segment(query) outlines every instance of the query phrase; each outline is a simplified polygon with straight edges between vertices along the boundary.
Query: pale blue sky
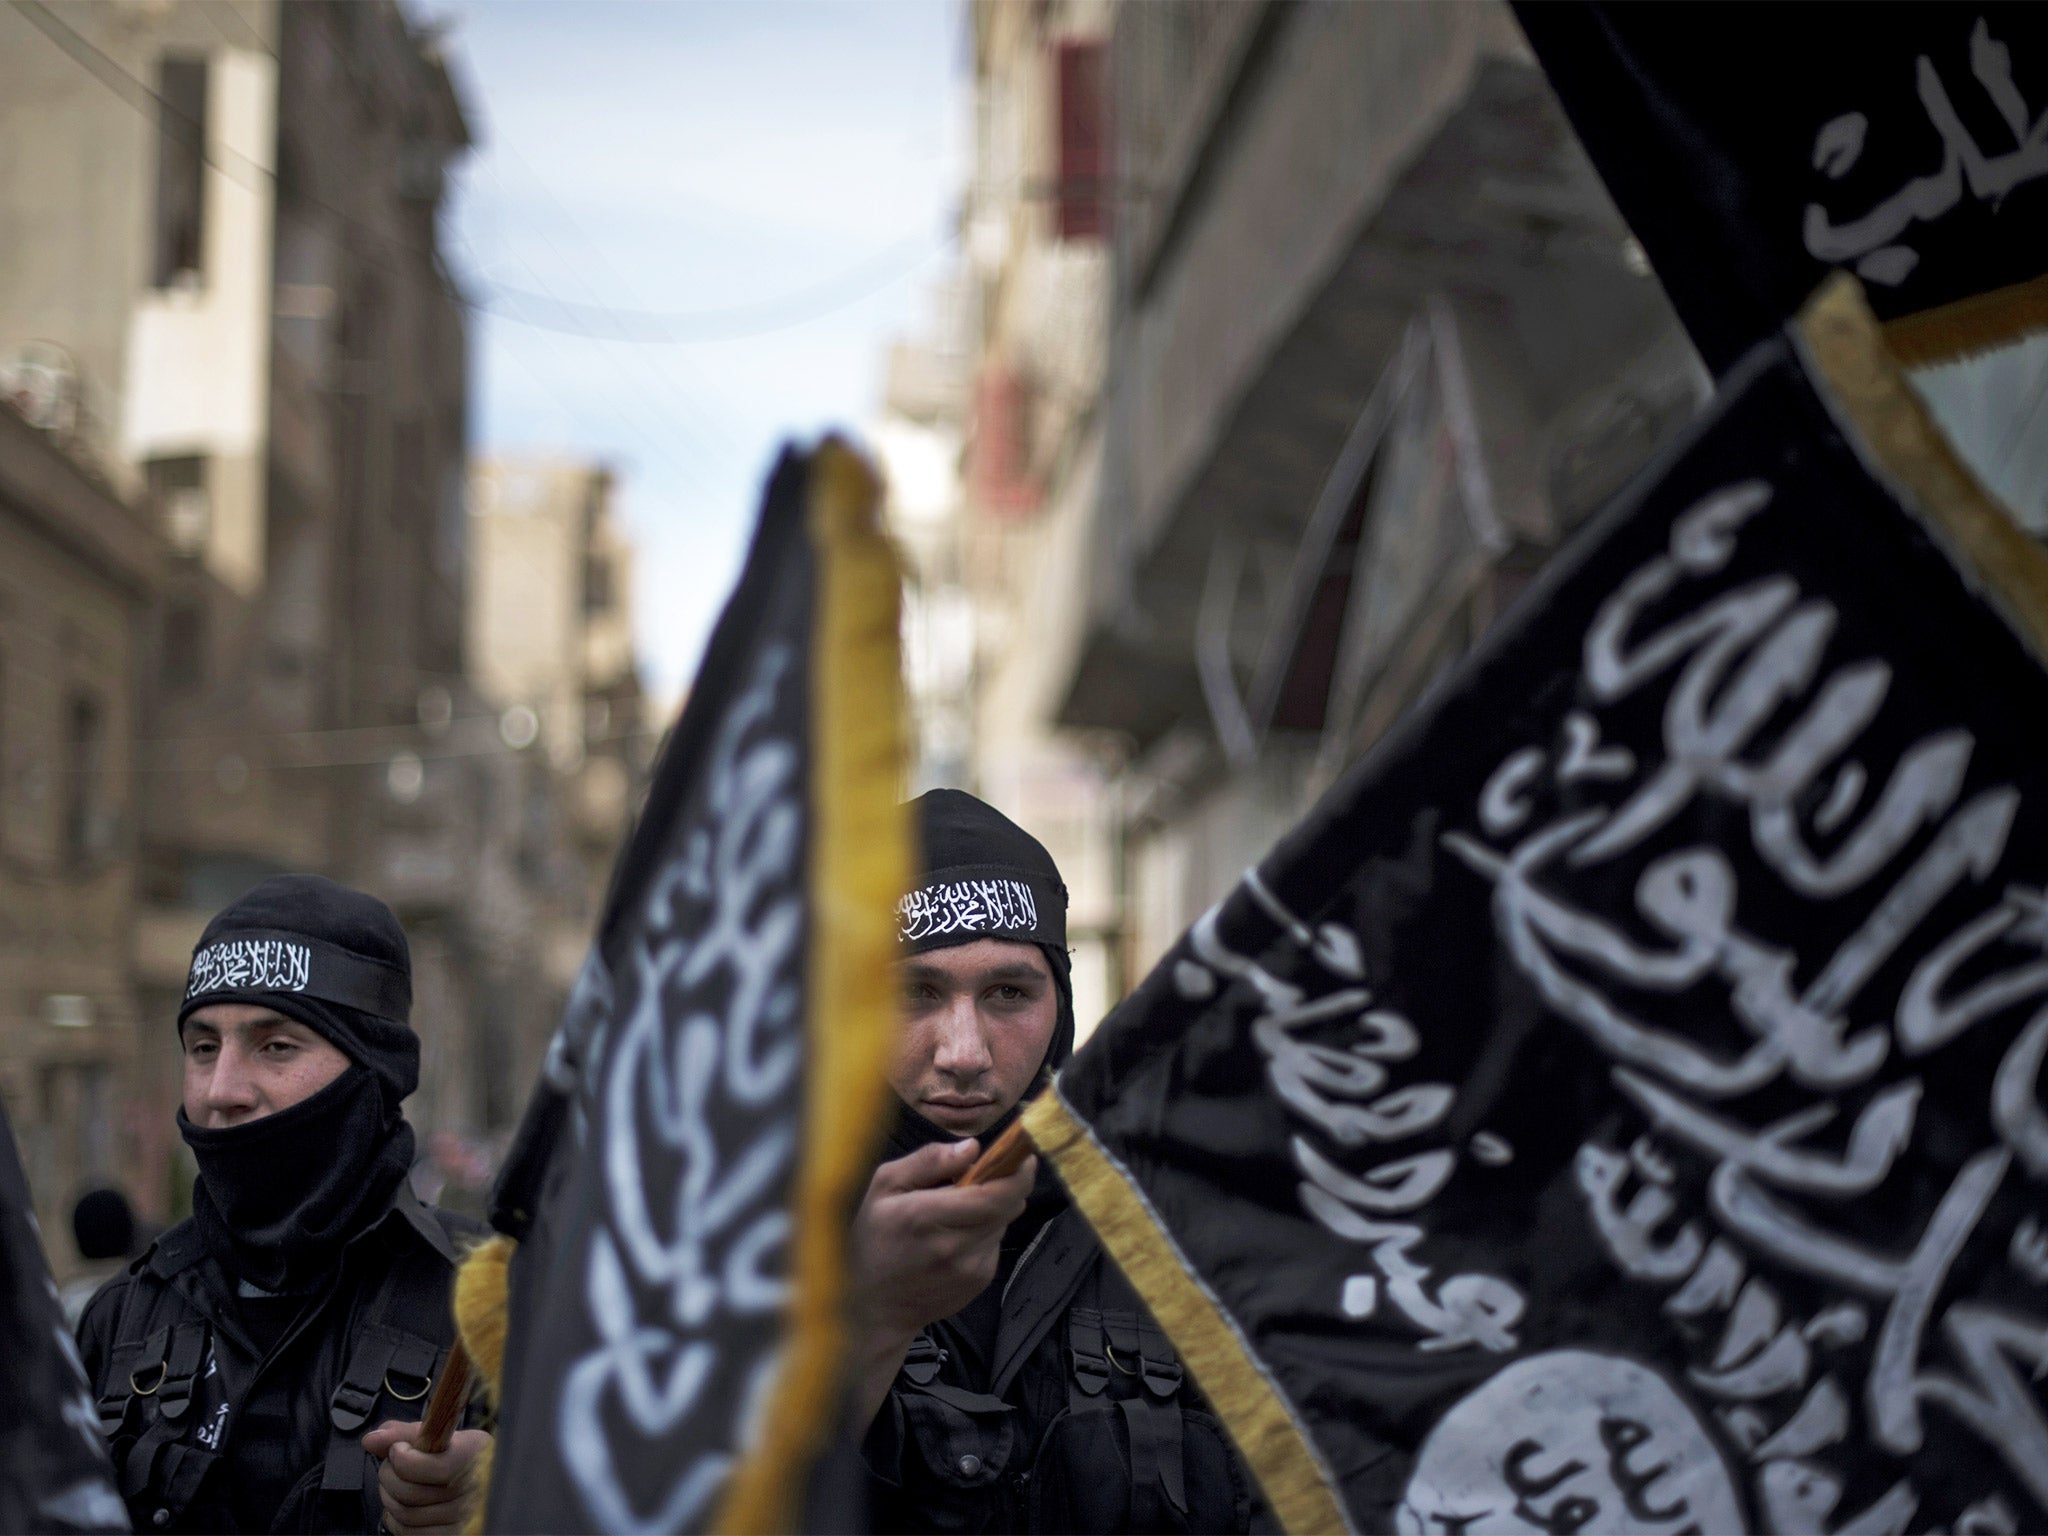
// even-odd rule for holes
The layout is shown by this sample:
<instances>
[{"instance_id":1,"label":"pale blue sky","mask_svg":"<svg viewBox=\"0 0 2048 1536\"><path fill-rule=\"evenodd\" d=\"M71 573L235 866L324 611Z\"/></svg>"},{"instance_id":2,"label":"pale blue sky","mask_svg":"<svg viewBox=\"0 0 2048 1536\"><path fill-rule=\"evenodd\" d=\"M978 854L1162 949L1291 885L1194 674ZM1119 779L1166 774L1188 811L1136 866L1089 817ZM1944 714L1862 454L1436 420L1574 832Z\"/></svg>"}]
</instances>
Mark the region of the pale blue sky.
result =
<instances>
[{"instance_id":1,"label":"pale blue sky","mask_svg":"<svg viewBox=\"0 0 2048 1536\"><path fill-rule=\"evenodd\" d=\"M686 683L736 570L777 443L836 425L860 431L874 416L887 341L911 326L952 239L965 136L961 7L947 0L804 4L767 0L426 0L419 13L452 21L451 54L481 142L461 173L446 241L457 275L490 307L589 329L700 339L649 344L565 334L486 314L472 322L473 420L477 450L563 452L610 462L622 472L622 507L639 548L638 625L648 681L670 698Z\"/></svg>"}]
</instances>

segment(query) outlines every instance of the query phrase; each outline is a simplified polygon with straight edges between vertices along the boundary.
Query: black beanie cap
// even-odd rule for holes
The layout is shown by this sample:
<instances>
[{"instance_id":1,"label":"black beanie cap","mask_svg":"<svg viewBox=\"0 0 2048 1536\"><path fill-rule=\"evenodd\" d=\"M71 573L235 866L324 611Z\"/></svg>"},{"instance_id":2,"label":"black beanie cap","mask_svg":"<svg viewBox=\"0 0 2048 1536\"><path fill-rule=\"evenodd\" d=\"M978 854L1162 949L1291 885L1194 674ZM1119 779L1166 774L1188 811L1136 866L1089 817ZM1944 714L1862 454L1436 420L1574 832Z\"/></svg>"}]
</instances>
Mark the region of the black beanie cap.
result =
<instances>
[{"instance_id":1,"label":"black beanie cap","mask_svg":"<svg viewBox=\"0 0 2048 1536\"><path fill-rule=\"evenodd\" d=\"M899 943L908 954L993 938L1036 943L1064 951L1067 892L1049 852L1037 839L989 804L959 789L932 789L910 804L919 837L920 871L916 884L898 906Z\"/></svg>"},{"instance_id":2,"label":"black beanie cap","mask_svg":"<svg viewBox=\"0 0 2048 1536\"><path fill-rule=\"evenodd\" d=\"M194 1011L221 1002L255 1003L306 1025L378 1078L391 1111L418 1086L420 1045L409 1023L412 995L409 949L402 926L384 901L320 876L290 873L262 881L215 916L196 945L178 1018L179 1030Z\"/></svg>"},{"instance_id":3,"label":"black beanie cap","mask_svg":"<svg viewBox=\"0 0 2048 1536\"><path fill-rule=\"evenodd\" d=\"M945 788L930 790L908 805L916 824L920 853L918 881L898 906L899 949L908 955L990 939L1038 944L1048 959L1059 995L1060 1015L1045 1065L1056 1069L1071 1054L1074 1029L1070 954L1066 943L1067 890L1051 855L1039 840L992 806L965 791Z\"/></svg>"}]
</instances>

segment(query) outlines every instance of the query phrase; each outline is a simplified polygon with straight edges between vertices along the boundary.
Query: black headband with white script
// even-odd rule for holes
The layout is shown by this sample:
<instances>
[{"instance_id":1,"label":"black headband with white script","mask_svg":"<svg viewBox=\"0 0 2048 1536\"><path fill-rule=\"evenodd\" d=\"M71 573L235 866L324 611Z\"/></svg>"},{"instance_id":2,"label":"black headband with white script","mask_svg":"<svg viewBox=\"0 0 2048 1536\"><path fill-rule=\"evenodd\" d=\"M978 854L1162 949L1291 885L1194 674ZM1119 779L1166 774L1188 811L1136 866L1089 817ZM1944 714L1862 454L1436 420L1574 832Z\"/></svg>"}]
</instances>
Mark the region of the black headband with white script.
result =
<instances>
[{"instance_id":1,"label":"black headband with white script","mask_svg":"<svg viewBox=\"0 0 2048 1536\"><path fill-rule=\"evenodd\" d=\"M991 938L1065 947L1066 891L1039 873L1010 866L982 865L931 872L898 903L898 944L915 952Z\"/></svg>"},{"instance_id":2,"label":"black headband with white script","mask_svg":"<svg viewBox=\"0 0 2048 1536\"><path fill-rule=\"evenodd\" d=\"M250 929L216 935L193 954L181 1016L210 1001L258 1001L267 996L294 995L317 999L390 1020L403 1021L410 1015L411 986L409 977L393 967L308 936L280 931Z\"/></svg>"}]
</instances>

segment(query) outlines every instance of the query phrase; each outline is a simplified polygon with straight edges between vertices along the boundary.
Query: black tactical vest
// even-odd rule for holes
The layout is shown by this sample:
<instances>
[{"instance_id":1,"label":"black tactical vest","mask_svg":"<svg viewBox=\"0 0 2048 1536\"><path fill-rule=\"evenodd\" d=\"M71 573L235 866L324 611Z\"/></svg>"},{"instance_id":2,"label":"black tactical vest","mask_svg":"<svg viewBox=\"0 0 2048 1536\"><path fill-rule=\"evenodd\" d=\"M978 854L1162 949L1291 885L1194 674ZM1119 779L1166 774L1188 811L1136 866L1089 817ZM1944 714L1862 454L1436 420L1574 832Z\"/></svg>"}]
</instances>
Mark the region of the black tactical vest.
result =
<instances>
[{"instance_id":1,"label":"black tactical vest","mask_svg":"<svg viewBox=\"0 0 2048 1536\"><path fill-rule=\"evenodd\" d=\"M1249 1530L1256 1496L1248 1473L1163 1334L1075 1211L1054 1216L1019 1261L1003 1295L994 1359L987 1382L970 1381L960 1367L962 1352L944 1322L925 1330L912 1345L866 1442L875 1529L908 1531L1241 1532Z\"/></svg>"},{"instance_id":2,"label":"black tactical vest","mask_svg":"<svg viewBox=\"0 0 2048 1536\"><path fill-rule=\"evenodd\" d=\"M283 1457L293 1479L270 1530L375 1533L382 1527L376 1461L359 1446L363 1433L388 1419L418 1419L455 1336L450 1302L458 1242L483 1230L467 1217L424 1207L403 1183L382 1217L349 1241L333 1281L266 1352L241 1328L232 1299L234 1281L209 1254L190 1221L174 1228L95 1296L80 1324L80 1343L122 1494L137 1531L235 1531L233 1496L238 1461ZM285 1443L253 1444L237 1423L254 1393L282 1384L287 1405Z\"/></svg>"}]
</instances>

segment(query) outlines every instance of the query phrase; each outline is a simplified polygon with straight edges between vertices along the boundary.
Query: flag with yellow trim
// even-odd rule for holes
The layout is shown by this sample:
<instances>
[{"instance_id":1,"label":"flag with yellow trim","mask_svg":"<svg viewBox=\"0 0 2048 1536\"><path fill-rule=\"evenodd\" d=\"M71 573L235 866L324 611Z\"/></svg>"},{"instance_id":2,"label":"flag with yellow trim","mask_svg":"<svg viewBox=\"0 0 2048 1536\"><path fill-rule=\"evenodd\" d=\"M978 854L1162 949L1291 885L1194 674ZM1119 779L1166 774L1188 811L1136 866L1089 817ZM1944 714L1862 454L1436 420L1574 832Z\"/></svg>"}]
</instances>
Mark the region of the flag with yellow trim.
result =
<instances>
[{"instance_id":1,"label":"flag with yellow trim","mask_svg":"<svg viewBox=\"0 0 2048 1536\"><path fill-rule=\"evenodd\" d=\"M1923 413L1852 279L1842 278L1729 375L1711 413L1578 537L1480 646L1182 939L1025 1114L1024 1125L1190 1366L1287 1529L1301 1532L2015 1532L2048 1528L2048 944L2048 558L1987 499Z\"/></svg>"},{"instance_id":2,"label":"flag with yellow trim","mask_svg":"<svg viewBox=\"0 0 2048 1536\"><path fill-rule=\"evenodd\" d=\"M1862 8L1801 3L1736 14L1710 4L1633 5L1597 0L1516 0L1515 13L1592 160L1708 365L1718 375L1778 328L1832 271L1855 272L1896 353L1909 364L1943 361L2048 328L2048 6L1905 0Z\"/></svg>"},{"instance_id":3,"label":"flag with yellow trim","mask_svg":"<svg viewBox=\"0 0 2048 1536\"><path fill-rule=\"evenodd\" d=\"M752 548L655 775L647 807L617 869L599 932L494 1196L493 1225L519 1243L508 1264L502 1239L465 1269L456 1303L466 1342L497 1390L499 1426L483 1523L490 1531L771 1531L856 1525L861 1513L811 1476L837 1432L846 1236L889 1102L883 1067L893 1026L891 913L909 878L909 835L899 805L903 752L898 650L899 568L877 524L877 481L852 451L832 440L811 454L787 453L772 476Z\"/></svg>"}]
</instances>

